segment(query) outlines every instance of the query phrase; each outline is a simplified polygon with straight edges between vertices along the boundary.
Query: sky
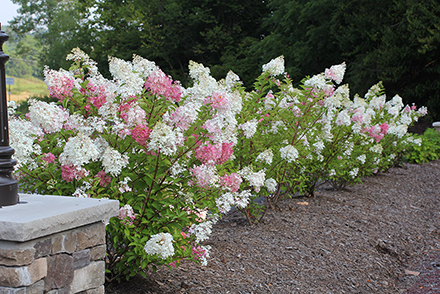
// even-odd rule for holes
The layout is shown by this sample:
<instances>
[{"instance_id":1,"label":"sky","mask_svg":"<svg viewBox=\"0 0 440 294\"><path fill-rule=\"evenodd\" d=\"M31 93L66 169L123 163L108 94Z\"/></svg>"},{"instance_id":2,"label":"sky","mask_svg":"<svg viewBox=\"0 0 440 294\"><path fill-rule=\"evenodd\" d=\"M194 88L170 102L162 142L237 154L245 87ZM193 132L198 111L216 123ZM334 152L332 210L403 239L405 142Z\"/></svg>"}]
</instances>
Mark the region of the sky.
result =
<instances>
[{"instance_id":1,"label":"sky","mask_svg":"<svg viewBox=\"0 0 440 294\"><path fill-rule=\"evenodd\" d=\"M12 20L14 16L17 16L17 12L16 10L21 6L14 4L13 4L11 0L0 0L0 22L4 25L8 25L8 22Z\"/></svg>"}]
</instances>

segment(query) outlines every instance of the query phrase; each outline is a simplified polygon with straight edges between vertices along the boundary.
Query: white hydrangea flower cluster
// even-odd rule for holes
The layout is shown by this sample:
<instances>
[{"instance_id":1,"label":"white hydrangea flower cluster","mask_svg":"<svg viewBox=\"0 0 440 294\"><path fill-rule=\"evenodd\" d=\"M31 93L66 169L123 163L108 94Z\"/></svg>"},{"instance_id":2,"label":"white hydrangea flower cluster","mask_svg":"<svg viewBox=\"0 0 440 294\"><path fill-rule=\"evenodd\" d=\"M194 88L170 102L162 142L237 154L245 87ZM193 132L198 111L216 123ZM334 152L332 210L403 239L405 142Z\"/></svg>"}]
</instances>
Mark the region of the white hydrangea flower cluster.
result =
<instances>
[{"instance_id":1,"label":"white hydrangea flower cluster","mask_svg":"<svg viewBox=\"0 0 440 294\"><path fill-rule=\"evenodd\" d=\"M415 138L411 136L410 136L406 139L407 143L412 144L414 144L418 146L421 146L422 142L422 139L420 138Z\"/></svg>"},{"instance_id":2,"label":"white hydrangea flower cluster","mask_svg":"<svg viewBox=\"0 0 440 294\"><path fill-rule=\"evenodd\" d=\"M221 90L217 82L210 74L210 69L200 64L190 60L189 65L189 73L190 77L194 80L194 86L183 90L183 95L189 95L189 100L192 101L196 100L202 103L205 98L212 95L213 93Z\"/></svg>"},{"instance_id":3,"label":"white hydrangea flower cluster","mask_svg":"<svg viewBox=\"0 0 440 294\"><path fill-rule=\"evenodd\" d=\"M390 104L394 107L398 107L399 111L400 110L404 107L403 101L402 103L402 99L399 95L395 95L392 99L391 101L390 99Z\"/></svg>"},{"instance_id":4,"label":"white hydrangea flower cluster","mask_svg":"<svg viewBox=\"0 0 440 294\"><path fill-rule=\"evenodd\" d=\"M318 141L313 144L313 146L315 149L315 151L317 154L321 154L322 150L325 148L325 145L323 141L320 140Z\"/></svg>"},{"instance_id":5,"label":"white hydrangea flower cluster","mask_svg":"<svg viewBox=\"0 0 440 294\"><path fill-rule=\"evenodd\" d=\"M291 145L287 145L287 146L280 148L281 158L285 159L288 163L294 162L299 156L299 153L295 147Z\"/></svg>"},{"instance_id":6,"label":"white hydrangea flower cluster","mask_svg":"<svg viewBox=\"0 0 440 294\"><path fill-rule=\"evenodd\" d=\"M359 156L358 155L357 160L359 160L363 165L365 163L366 159L366 154L363 154Z\"/></svg>"},{"instance_id":7,"label":"white hydrangea flower cluster","mask_svg":"<svg viewBox=\"0 0 440 294\"><path fill-rule=\"evenodd\" d=\"M321 90L326 93L331 93L333 89L333 85L330 83L328 83L323 73L316 75L313 76L309 79L304 82L304 86L308 87L308 88Z\"/></svg>"},{"instance_id":8,"label":"white hydrangea flower cluster","mask_svg":"<svg viewBox=\"0 0 440 294\"><path fill-rule=\"evenodd\" d=\"M333 107L337 108L348 105L351 102L349 96L349 87L347 84L340 86L334 91L333 95L332 95L325 100L325 106L330 108Z\"/></svg>"},{"instance_id":9,"label":"white hydrangea flower cluster","mask_svg":"<svg viewBox=\"0 0 440 294\"><path fill-rule=\"evenodd\" d=\"M256 192L259 192L261 187L264 185L265 177L265 169L263 169L257 172L253 172L252 168L251 166L247 166L238 172L239 175L243 178L247 180L251 186L253 186Z\"/></svg>"},{"instance_id":10,"label":"white hydrangea flower cluster","mask_svg":"<svg viewBox=\"0 0 440 294\"><path fill-rule=\"evenodd\" d=\"M172 166L171 169L171 173L172 177L176 178L180 177L178 176L185 171L186 171L186 168L182 166L179 162L175 162Z\"/></svg>"},{"instance_id":11,"label":"white hydrangea flower cluster","mask_svg":"<svg viewBox=\"0 0 440 294\"><path fill-rule=\"evenodd\" d=\"M377 145L373 145L372 148L371 146L369 150L372 152L376 153L381 154L383 150L383 148L381 144L375 144Z\"/></svg>"},{"instance_id":12,"label":"white hydrangea flower cluster","mask_svg":"<svg viewBox=\"0 0 440 294\"><path fill-rule=\"evenodd\" d=\"M218 208L220 213L226 213L230 211L232 207L231 206L234 202L234 193L230 192L227 192L223 194L218 198L217 197L216 202L217 208Z\"/></svg>"},{"instance_id":13,"label":"white hydrangea flower cluster","mask_svg":"<svg viewBox=\"0 0 440 294\"><path fill-rule=\"evenodd\" d=\"M257 156L256 161L265 162L267 164L272 164L273 158L273 153L271 149L267 149L261 153Z\"/></svg>"},{"instance_id":14,"label":"white hydrangea flower cluster","mask_svg":"<svg viewBox=\"0 0 440 294\"><path fill-rule=\"evenodd\" d=\"M325 72L325 74L326 78L334 81L338 84L340 84L342 81L345 73L346 67L346 65L344 61L342 64L336 65L331 66L330 69L326 69Z\"/></svg>"},{"instance_id":15,"label":"white hydrangea flower cluster","mask_svg":"<svg viewBox=\"0 0 440 294\"><path fill-rule=\"evenodd\" d=\"M83 64L87 66L89 71L89 75L93 77L97 76L101 76L101 75L98 70L97 64L98 63L93 60L83 51L77 47L72 49L71 53L66 56L66 60L77 61L82 60Z\"/></svg>"},{"instance_id":16,"label":"white hydrangea flower cluster","mask_svg":"<svg viewBox=\"0 0 440 294\"><path fill-rule=\"evenodd\" d=\"M225 84L228 90L230 90L237 84L242 84L242 83L238 75L231 71L229 71L225 79Z\"/></svg>"},{"instance_id":17,"label":"white hydrangea flower cluster","mask_svg":"<svg viewBox=\"0 0 440 294\"><path fill-rule=\"evenodd\" d=\"M194 80L194 86L190 88L182 90L183 95L188 96L185 103L193 103L189 109L199 110L208 97L216 97L221 99L223 106L216 105L213 117L207 120L203 126L210 134L211 140L215 143L233 142L235 145L237 141L237 122L235 116L242 110L242 99L241 94L237 91L232 92L232 83L238 82L236 74L230 73L227 77L227 82L223 81L217 82L210 74L210 69L190 60L189 70L190 68L190 75Z\"/></svg>"},{"instance_id":18,"label":"white hydrangea flower cluster","mask_svg":"<svg viewBox=\"0 0 440 294\"><path fill-rule=\"evenodd\" d=\"M109 70L112 75L115 79L115 83L117 84L117 93L121 95L123 98L140 94L142 92L144 81L141 74L134 72L133 66L131 63L115 57L109 57Z\"/></svg>"},{"instance_id":19,"label":"white hydrangea flower cluster","mask_svg":"<svg viewBox=\"0 0 440 294\"><path fill-rule=\"evenodd\" d=\"M91 188L91 184L85 181L81 187L77 187L75 191L72 196L79 198L90 198L90 194L89 194L85 192Z\"/></svg>"},{"instance_id":20,"label":"white hydrangea flower cluster","mask_svg":"<svg viewBox=\"0 0 440 294\"><path fill-rule=\"evenodd\" d=\"M243 190L245 191L237 192L227 192L223 194L217 199L216 200L216 204L218 208L221 213L226 213L230 211L232 207L230 206L234 205L239 208L244 208L248 206L250 200L251 194L252 193L248 190Z\"/></svg>"},{"instance_id":21,"label":"white hydrangea flower cluster","mask_svg":"<svg viewBox=\"0 0 440 294\"><path fill-rule=\"evenodd\" d=\"M8 114L9 117L13 116L16 112L17 107L17 103L14 101L12 100L7 102Z\"/></svg>"},{"instance_id":22,"label":"white hydrangea flower cluster","mask_svg":"<svg viewBox=\"0 0 440 294\"><path fill-rule=\"evenodd\" d=\"M344 156L349 157L350 157L351 154L353 150L354 145L352 141L351 143L350 143L346 146L346 150L343 153Z\"/></svg>"},{"instance_id":23,"label":"white hydrangea flower cluster","mask_svg":"<svg viewBox=\"0 0 440 294\"><path fill-rule=\"evenodd\" d=\"M374 96L371 100L369 104L369 107L373 109L378 110L382 109L385 106L386 96L384 95L380 96Z\"/></svg>"},{"instance_id":24,"label":"white hydrangea flower cluster","mask_svg":"<svg viewBox=\"0 0 440 294\"><path fill-rule=\"evenodd\" d=\"M382 90L381 84L379 83L374 85L368 90L369 91L365 94L365 98L368 99L379 95Z\"/></svg>"},{"instance_id":25,"label":"white hydrangea flower cluster","mask_svg":"<svg viewBox=\"0 0 440 294\"><path fill-rule=\"evenodd\" d=\"M265 181L265 186L270 193L274 193L277 189L278 185L275 179L271 178L270 178Z\"/></svg>"},{"instance_id":26,"label":"white hydrangea flower cluster","mask_svg":"<svg viewBox=\"0 0 440 294\"><path fill-rule=\"evenodd\" d=\"M398 125L394 124L389 126L388 133L396 135L399 138L401 138L407 133L408 125L404 124L400 124Z\"/></svg>"},{"instance_id":27,"label":"white hydrangea flower cluster","mask_svg":"<svg viewBox=\"0 0 440 294\"><path fill-rule=\"evenodd\" d=\"M197 224L193 224L189 229L189 233L194 234L195 234L196 238L196 243L199 243L203 241L208 239L212 232L212 226L216 223L218 218L214 217L204 222Z\"/></svg>"},{"instance_id":28,"label":"white hydrangea flower cluster","mask_svg":"<svg viewBox=\"0 0 440 294\"><path fill-rule=\"evenodd\" d=\"M79 132L78 135L74 137L70 137L64 147L63 151L60 155L59 161L64 165L69 165L82 166L92 161L98 160L100 154L96 146L91 138Z\"/></svg>"},{"instance_id":29,"label":"white hydrangea flower cluster","mask_svg":"<svg viewBox=\"0 0 440 294\"><path fill-rule=\"evenodd\" d=\"M406 125L410 125L412 123L412 119L409 113L402 113L400 119L400 123Z\"/></svg>"},{"instance_id":30,"label":"white hydrangea flower cluster","mask_svg":"<svg viewBox=\"0 0 440 294\"><path fill-rule=\"evenodd\" d=\"M173 236L169 233L159 233L157 234L151 236L151 237L146 243L144 247L144 251L149 255L153 255L157 254L158 255L164 260L174 255L173 238Z\"/></svg>"},{"instance_id":31,"label":"white hydrangea flower cluster","mask_svg":"<svg viewBox=\"0 0 440 294\"><path fill-rule=\"evenodd\" d=\"M282 55L278 57L274 59L273 59L268 63L263 65L262 68L262 72L268 72L272 75L275 76L283 74L285 71L284 60L284 56Z\"/></svg>"},{"instance_id":32,"label":"white hydrangea flower cluster","mask_svg":"<svg viewBox=\"0 0 440 294\"><path fill-rule=\"evenodd\" d=\"M354 179L357 175L359 171L359 168L355 168L349 172L349 175Z\"/></svg>"},{"instance_id":33,"label":"white hydrangea flower cluster","mask_svg":"<svg viewBox=\"0 0 440 294\"><path fill-rule=\"evenodd\" d=\"M343 109L345 110L340 111L336 119L336 124L341 125L350 126L351 124L351 119L347 109Z\"/></svg>"},{"instance_id":34,"label":"white hydrangea flower cluster","mask_svg":"<svg viewBox=\"0 0 440 294\"><path fill-rule=\"evenodd\" d=\"M243 130L244 132L245 137L248 138L248 139L253 137L256 132L257 128L258 122L254 117L253 119L244 123L239 125L238 128L239 129Z\"/></svg>"},{"instance_id":35,"label":"white hydrangea flower cluster","mask_svg":"<svg viewBox=\"0 0 440 294\"><path fill-rule=\"evenodd\" d=\"M75 130L87 136L92 136L95 131L102 133L107 129L107 123L102 117L98 116L91 116L85 119L84 117L78 114L74 114L69 116L69 117L64 125L64 129L71 130Z\"/></svg>"},{"instance_id":36,"label":"white hydrangea flower cluster","mask_svg":"<svg viewBox=\"0 0 440 294\"><path fill-rule=\"evenodd\" d=\"M127 123L126 127L128 128L132 128L138 125L142 125L145 122L146 114L145 112L137 103L131 107L127 113L127 117L126 121Z\"/></svg>"},{"instance_id":37,"label":"white hydrangea flower cluster","mask_svg":"<svg viewBox=\"0 0 440 294\"><path fill-rule=\"evenodd\" d=\"M210 256L211 245L210 247L210 245L202 246L204 245L200 246L204 252L205 253L204 255L200 257L201 261L201 265L203 266L207 266L207 258L211 257Z\"/></svg>"},{"instance_id":38,"label":"white hydrangea flower cluster","mask_svg":"<svg viewBox=\"0 0 440 294\"><path fill-rule=\"evenodd\" d=\"M182 146L184 141L183 134L177 129L173 130L167 125L161 122L158 122L153 129L150 135L149 150L157 151L162 153L166 155L173 155L177 150L178 146Z\"/></svg>"},{"instance_id":39,"label":"white hydrangea flower cluster","mask_svg":"<svg viewBox=\"0 0 440 294\"><path fill-rule=\"evenodd\" d=\"M128 157L127 155L123 155L116 150L109 146L105 149L105 150L101 157L104 170L107 173L109 173L115 177L119 175L124 167L128 164Z\"/></svg>"},{"instance_id":40,"label":"white hydrangea flower cluster","mask_svg":"<svg viewBox=\"0 0 440 294\"><path fill-rule=\"evenodd\" d=\"M240 208L244 208L248 206L250 199L252 195L250 190L244 190L234 196L235 198L235 205Z\"/></svg>"},{"instance_id":41,"label":"white hydrangea flower cluster","mask_svg":"<svg viewBox=\"0 0 440 294\"><path fill-rule=\"evenodd\" d=\"M49 103L42 101L34 99L29 99L29 117L33 124L43 129L47 133L55 133L60 131L63 127L63 125L67 120L69 116L68 112L64 110L58 106L54 103Z\"/></svg>"},{"instance_id":42,"label":"white hydrangea flower cluster","mask_svg":"<svg viewBox=\"0 0 440 294\"><path fill-rule=\"evenodd\" d=\"M144 79L148 77L150 74L158 69L158 66L152 61L150 61L138 55L134 54L133 55L133 60L132 62L133 66L133 70L140 75L140 77Z\"/></svg>"},{"instance_id":43,"label":"white hydrangea flower cluster","mask_svg":"<svg viewBox=\"0 0 440 294\"><path fill-rule=\"evenodd\" d=\"M29 121L18 118L14 118L9 120L9 131L10 145L15 151L13 158L18 161L14 168L17 169L25 165L31 170L36 168L36 164L34 158L33 160L32 154L39 155L41 154L41 146L34 141L38 138L44 135L41 129L34 125Z\"/></svg>"}]
</instances>

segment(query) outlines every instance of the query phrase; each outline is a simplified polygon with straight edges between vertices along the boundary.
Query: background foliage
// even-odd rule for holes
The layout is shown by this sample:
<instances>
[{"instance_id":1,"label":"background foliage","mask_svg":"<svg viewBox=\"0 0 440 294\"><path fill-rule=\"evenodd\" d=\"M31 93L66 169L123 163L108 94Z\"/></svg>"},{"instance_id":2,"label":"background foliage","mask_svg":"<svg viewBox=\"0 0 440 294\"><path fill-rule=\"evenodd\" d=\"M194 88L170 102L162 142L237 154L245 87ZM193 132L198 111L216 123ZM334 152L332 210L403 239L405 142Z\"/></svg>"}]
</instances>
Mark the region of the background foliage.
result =
<instances>
[{"instance_id":1,"label":"background foliage","mask_svg":"<svg viewBox=\"0 0 440 294\"><path fill-rule=\"evenodd\" d=\"M286 56L286 69L291 75L292 80L299 82L303 76L322 71L326 67L346 61L347 67L346 80L353 92L363 96L371 84L382 81L390 98L397 93L403 97L405 103L428 106L432 120L440 120L440 68L438 59L440 35L440 5L437 1L395 0L391 1L367 0L271 0L267 1L249 0L238 1L222 0L111 0L107 1L87 0L62 1L58 0L12 0L21 6L20 13L11 24L11 30L21 37L20 41L30 44L29 35L39 42L27 46L38 50L32 54L40 60L40 70L44 63L52 68L68 68L64 56L74 47L81 47L94 59L98 61L100 68L105 68L108 55L129 60L134 53L155 61L166 72L186 86L190 83L186 66L190 59L210 67L214 78L224 77L227 70L231 69L239 75L248 89L252 86L253 77L258 75L261 65L282 54Z\"/></svg>"}]
</instances>

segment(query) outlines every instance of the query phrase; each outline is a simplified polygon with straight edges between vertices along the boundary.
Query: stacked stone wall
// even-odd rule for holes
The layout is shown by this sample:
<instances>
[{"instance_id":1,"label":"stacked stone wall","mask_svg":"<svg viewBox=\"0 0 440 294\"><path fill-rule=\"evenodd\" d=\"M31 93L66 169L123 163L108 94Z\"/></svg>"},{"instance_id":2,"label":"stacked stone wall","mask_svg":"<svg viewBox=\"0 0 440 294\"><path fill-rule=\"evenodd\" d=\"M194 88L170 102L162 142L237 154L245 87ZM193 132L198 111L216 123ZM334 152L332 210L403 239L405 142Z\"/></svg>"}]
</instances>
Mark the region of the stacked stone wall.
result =
<instances>
[{"instance_id":1,"label":"stacked stone wall","mask_svg":"<svg viewBox=\"0 0 440 294\"><path fill-rule=\"evenodd\" d=\"M104 294L105 270L105 256L106 252L105 239L105 226L103 222L94 223L25 242L0 241L0 294L38 294L42 293L55 294L79 293L86 294Z\"/></svg>"}]
</instances>

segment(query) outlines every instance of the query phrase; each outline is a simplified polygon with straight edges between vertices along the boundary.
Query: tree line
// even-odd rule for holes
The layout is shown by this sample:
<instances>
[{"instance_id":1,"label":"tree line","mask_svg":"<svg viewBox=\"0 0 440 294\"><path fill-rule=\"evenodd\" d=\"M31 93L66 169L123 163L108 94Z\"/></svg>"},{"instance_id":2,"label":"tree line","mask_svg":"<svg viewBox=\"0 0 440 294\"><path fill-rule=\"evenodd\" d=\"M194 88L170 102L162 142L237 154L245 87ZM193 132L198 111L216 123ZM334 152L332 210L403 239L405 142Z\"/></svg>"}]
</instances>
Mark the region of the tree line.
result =
<instances>
[{"instance_id":1,"label":"tree line","mask_svg":"<svg viewBox=\"0 0 440 294\"><path fill-rule=\"evenodd\" d=\"M30 33L41 45L40 68L43 64L55 69L68 67L65 57L73 47L79 47L91 56L105 72L108 55L130 60L134 53L156 62L167 73L188 87L188 61L193 60L210 67L213 76L218 79L231 70L240 76L246 86L250 87L261 70L261 65L280 55L285 55L287 71L292 79L298 82L307 75L314 75L335 64L346 62L348 71L344 82L349 84L353 92L363 96L371 85L382 80L388 96L399 94L407 104L427 105L431 119L440 120L440 3L434 0L417 1L413 0L257 0L95 0L12 0L20 5L19 14L11 23L10 29L21 38Z\"/></svg>"}]
</instances>

